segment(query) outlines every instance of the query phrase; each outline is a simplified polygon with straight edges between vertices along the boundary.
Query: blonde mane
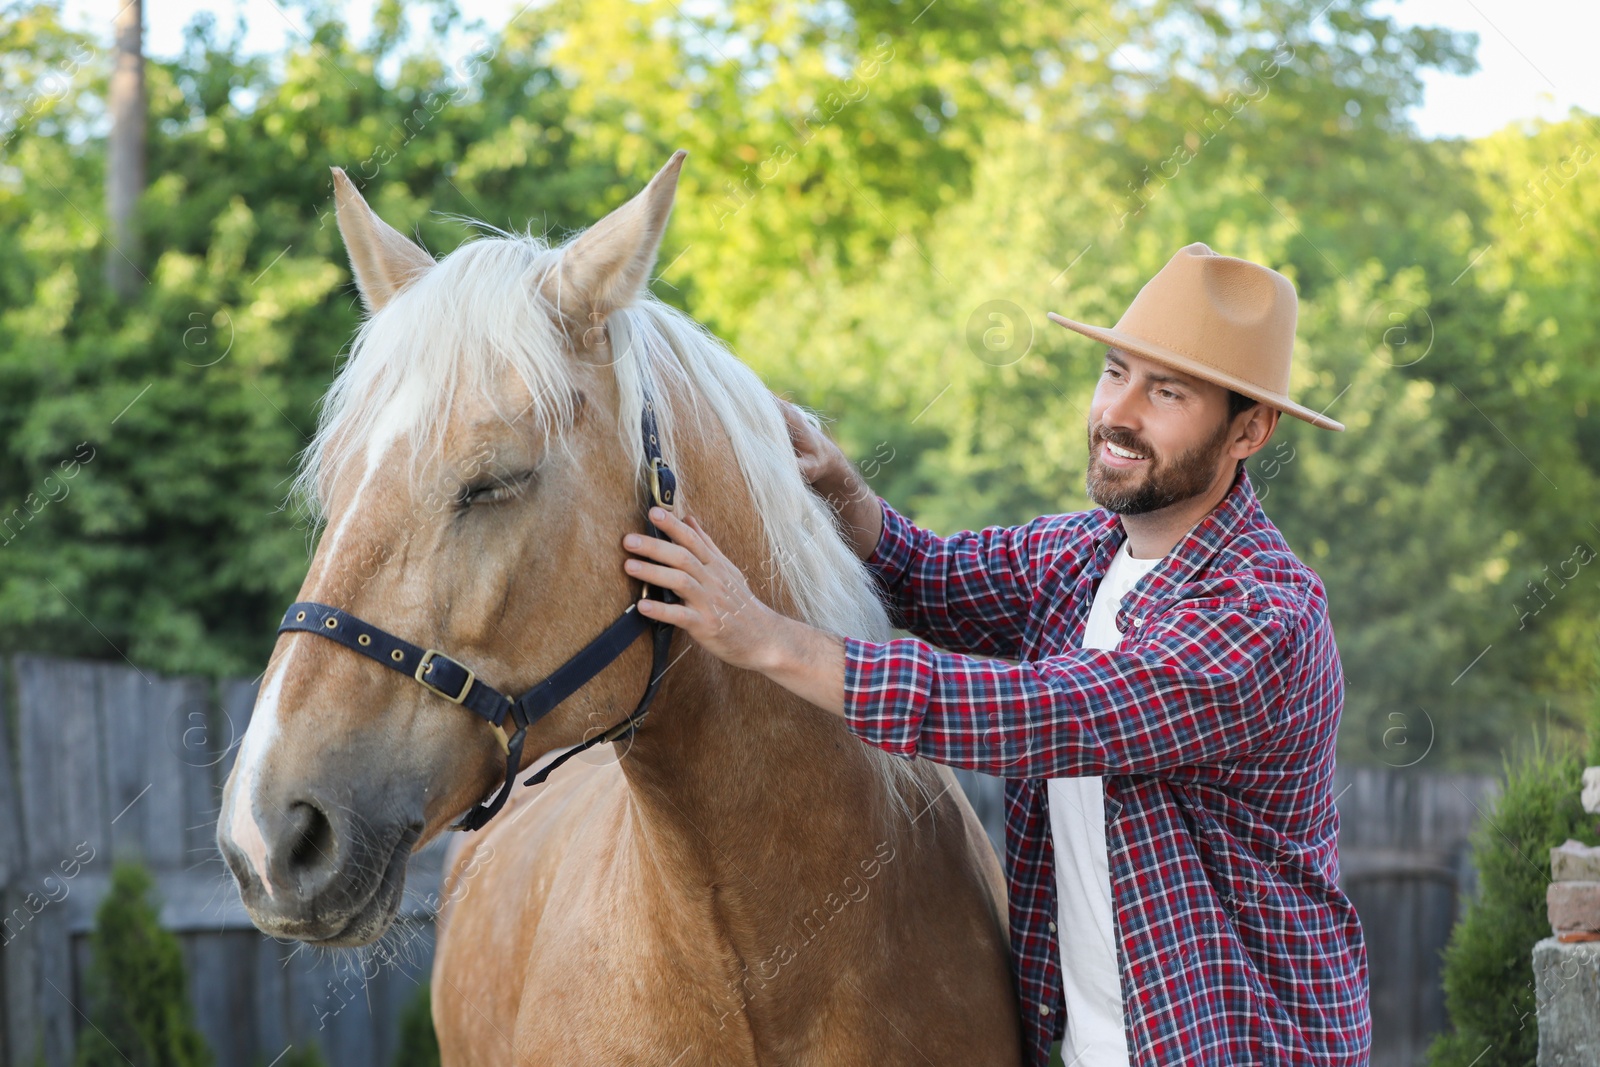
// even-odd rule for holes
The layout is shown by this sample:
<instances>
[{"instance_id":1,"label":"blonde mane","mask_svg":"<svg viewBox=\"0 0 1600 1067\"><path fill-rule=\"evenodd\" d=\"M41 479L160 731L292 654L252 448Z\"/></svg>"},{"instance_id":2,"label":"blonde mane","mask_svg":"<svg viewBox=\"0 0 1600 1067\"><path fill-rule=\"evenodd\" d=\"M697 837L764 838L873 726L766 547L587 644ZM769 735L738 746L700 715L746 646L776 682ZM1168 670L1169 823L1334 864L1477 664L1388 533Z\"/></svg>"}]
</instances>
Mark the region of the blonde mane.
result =
<instances>
[{"instance_id":1,"label":"blonde mane","mask_svg":"<svg viewBox=\"0 0 1600 1067\"><path fill-rule=\"evenodd\" d=\"M494 400L494 386L509 371L525 383L549 446L561 446L561 428L570 425L575 387L573 359L545 282L559 266L566 246L552 246L538 236L491 231L447 255L361 326L349 356L324 399L316 435L303 456L295 491L317 521L325 515L327 487L346 465L384 454L389 442L408 435L414 463L428 455L418 442L437 442L458 389ZM882 642L893 633L870 574L837 533L831 511L804 485L778 404L761 380L716 337L684 313L645 292L630 306L612 313L607 321L618 393L617 446L630 456L642 487L646 465L639 429L645 393L657 399L658 424L668 462L673 461L677 413L661 403L672 385L685 385L716 418L729 441L764 531L770 561L796 603L800 619L829 632ZM865 745L897 808L904 811L902 785L926 793L910 762ZM681 496L691 500L696 487L682 483ZM496 407L504 418L522 415Z\"/></svg>"}]
</instances>

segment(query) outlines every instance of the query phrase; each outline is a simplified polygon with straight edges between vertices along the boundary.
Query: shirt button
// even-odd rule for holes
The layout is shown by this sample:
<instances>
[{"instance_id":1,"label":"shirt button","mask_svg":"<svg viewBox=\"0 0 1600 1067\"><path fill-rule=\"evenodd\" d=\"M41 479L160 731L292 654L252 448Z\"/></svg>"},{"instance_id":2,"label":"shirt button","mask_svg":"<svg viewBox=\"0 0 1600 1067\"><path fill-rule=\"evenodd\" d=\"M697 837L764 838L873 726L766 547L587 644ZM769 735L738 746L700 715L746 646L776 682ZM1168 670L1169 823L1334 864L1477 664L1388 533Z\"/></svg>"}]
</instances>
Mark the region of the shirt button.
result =
<instances>
[{"instance_id":1,"label":"shirt button","mask_svg":"<svg viewBox=\"0 0 1600 1067\"><path fill-rule=\"evenodd\" d=\"M1041 1014L1047 1016L1049 1015L1051 1010L1049 1006L1044 1004L1040 1004L1040 1010Z\"/></svg>"},{"instance_id":2,"label":"shirt button","mask_svg":"<svg viewBox=\"0 0 1600 1067\"><path fill-rule=\"evenodd\" d=\"M1057 930L1057 926L1055 922L1049 922L1048 927L1051 932L1055 932Z\"/></svg>"},{"instance_id":3,"label":"shirt button","mask_svg":"<svg viewBox=\"0 0 1600 1067\"><path fill-rule=\"evenodd\" d=\"M1134 624L1136 627L1142 625L1144 621L1144 616L1139 616L1134 619Z\"/></svg>"}]
</instances>

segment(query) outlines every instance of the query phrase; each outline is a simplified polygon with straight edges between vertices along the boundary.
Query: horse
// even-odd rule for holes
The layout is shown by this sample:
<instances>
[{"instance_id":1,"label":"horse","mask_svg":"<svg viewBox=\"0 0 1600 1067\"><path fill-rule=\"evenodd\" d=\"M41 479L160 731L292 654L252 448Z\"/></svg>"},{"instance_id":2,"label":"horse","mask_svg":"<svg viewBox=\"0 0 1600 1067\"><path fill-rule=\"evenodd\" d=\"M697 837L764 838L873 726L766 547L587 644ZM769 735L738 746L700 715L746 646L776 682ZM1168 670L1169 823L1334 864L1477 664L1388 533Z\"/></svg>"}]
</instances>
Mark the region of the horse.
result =
<instances>
[{"instance_id":1,"label":"horse","mask_svg":"<svg viewBox=\"0 0 1600 1067\"><path fill-rule=\"evenodd\" d=\"M225 789L216 837L254 924L266 934L332 947L368 945L386 932L400 903L408 858L496 788L564 746L593 745L536 788L517 786L497 816L447 850L432 975L432 1014L444 1064L1014 1064L1021 1061L1018 1010L1010 975L1004 878L983 829L948 768L883 752L853 738L842 721L754 673L727 667L678 633L659 666L655 641L632 641L509 744L495 701L547 678L642 595L623 569L622 535L646 528L645 506L669 468L680 515L694 515L771 607L834 632L881 640L892 634L880 590L799 473L777 397L720 340L648 289L685 154L678 151L638 195L564 243L487 228L439 261L380 219L341 170L334 169L337 220L367 314L327 395L297 483L323 525L297 604L286 616Z\"/></svg>"}]
</instances>

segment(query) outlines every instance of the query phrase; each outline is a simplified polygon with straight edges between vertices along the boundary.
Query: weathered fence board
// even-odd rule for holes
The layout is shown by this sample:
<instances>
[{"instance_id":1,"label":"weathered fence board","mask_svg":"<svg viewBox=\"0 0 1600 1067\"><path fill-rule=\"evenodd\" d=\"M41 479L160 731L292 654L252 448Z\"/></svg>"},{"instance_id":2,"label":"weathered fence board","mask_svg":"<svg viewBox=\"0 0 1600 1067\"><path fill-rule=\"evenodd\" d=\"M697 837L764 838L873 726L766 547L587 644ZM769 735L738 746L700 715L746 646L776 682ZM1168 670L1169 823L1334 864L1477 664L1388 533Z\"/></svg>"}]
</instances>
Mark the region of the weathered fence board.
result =
<instances>
[{"instance_id":1,"label":"weathered fence board","mask_svg":"<svg viewBox=\"0 0 1600 1067\"><path fill-rule=\"evenodd\" d=\"M1439 978L1442 952L1458 914L1458 902L1475 888L1467 841L1473 827L1491 807L1498 787L1494 778L1457 775L1428 775L1381 768L1361 768L1338 775L1342 884L1360 914L1367 939L1375 1039L1373 1067L1409 1067L1420 1062L1433 1036L1448 1027Z\"/></svg>"}]
</instances>

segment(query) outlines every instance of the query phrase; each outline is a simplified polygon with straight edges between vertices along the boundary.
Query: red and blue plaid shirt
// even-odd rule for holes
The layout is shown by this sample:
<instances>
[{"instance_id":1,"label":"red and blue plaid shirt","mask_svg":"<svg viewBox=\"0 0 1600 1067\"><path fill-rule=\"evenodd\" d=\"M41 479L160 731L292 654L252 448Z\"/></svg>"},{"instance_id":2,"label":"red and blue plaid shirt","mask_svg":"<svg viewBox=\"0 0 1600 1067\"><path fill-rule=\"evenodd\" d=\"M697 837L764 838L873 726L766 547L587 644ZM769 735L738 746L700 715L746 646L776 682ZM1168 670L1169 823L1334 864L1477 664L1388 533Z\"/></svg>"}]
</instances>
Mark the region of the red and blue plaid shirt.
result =
<instances>
[{"instance_id":1,"label":"red and blue plaid shirt","mask_svg":"<svg viewBox=\"0 0 1600 1067\"><path fill-rule=\"evenodd\" d=\"M1333 777L1344 684L1321 580L1297 558L1262 510L1242 467L1227 494L1124 598L1116 619L1123 638L1116 651L1080 648L1095 590L1126 534L1116 516L1102 508L939 538L884 505L885 532L869 563L886 592L895 624L950 651L939 651L920 640L846 641L846 717L853 732L881 749L1006 777L1006 864L1013 963L1030 1065L1044 1065L1064 1023L1055 876L1045 780L1053 777L1103 776L1112 893L1130 1061L1140 1067L1252 1064L1357 1065L1370 1058L1371 1024L1365 945L1357 914L1339 885Z\"/></svg>"}]
</instances>

